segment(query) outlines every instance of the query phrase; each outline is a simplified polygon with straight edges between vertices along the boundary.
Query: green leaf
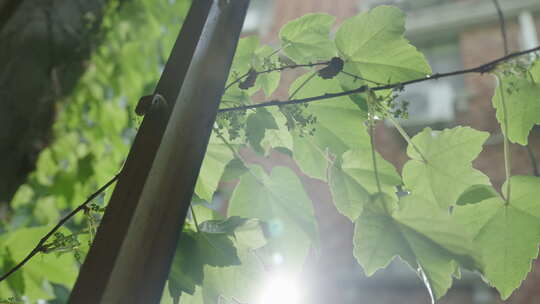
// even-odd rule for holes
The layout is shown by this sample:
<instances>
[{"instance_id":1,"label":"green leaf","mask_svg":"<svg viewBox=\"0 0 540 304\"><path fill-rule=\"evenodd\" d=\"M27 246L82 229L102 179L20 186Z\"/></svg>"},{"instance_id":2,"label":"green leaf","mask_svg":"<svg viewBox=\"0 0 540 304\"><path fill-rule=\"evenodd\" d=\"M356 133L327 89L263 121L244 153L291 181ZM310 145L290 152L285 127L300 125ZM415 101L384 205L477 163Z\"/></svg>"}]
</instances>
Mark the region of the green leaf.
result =
<instances>
[{"instance_id":1,"label":"green leaf","mask_svg":"<svg viewBox=\"0 0 540 304\"><path fill-rule=\"evenodd\" d=\"M265 135L266 130L271 129L277 130L278 127L274 118L272 114L264 108L258 108L255 113L252 113L248 116L246 124L246 137L248 141L251 146L256 152L263 153L264 151L263 147L261 146L261 142Z\"/></svg>"},{"instance_id":2,"label":"green leaf","mask_svg":"<svg viewBox=\"0 0 540 304\"><path fill-rule=\"evenodd\" d=\"M530 75L531 75L534 82L536 83L540 83L540 60L536 60L531 66L529 69Z\"/></svg>"},{"instance_id":3,"label":"green leaf","mask_svg":"<svg viewBox=\"0 0 540 304\"><path fill-rule=\"evenodd\" d=\"M256 51L259 46L260 41L259 37L255 36L249 36L240 39L237 46L231 67L228 83L235 79L235 73L239 75L236 76L240 76L245 73L250 69L252 65L252 61Z\"/></svg>"},{"instance_id":4,"label":"green leaf","mask_svg":"<svg viewBox=\"0 0 540 304\"><path fill-rule=\"evenodd\" d=\"M328 179L333 201L338 211L349 218L350 220L354 222L362 212L364 206L369 200L369 194L364 187L363 187L350 176L342 170L341 164L335 164L331 167Z\"/></svg>"},{"instance_id":5,"label":"green leaf","mask_svg":"<svg viewBox=\"0 0 540 304\"><path fill-rule=\"evenodd\" d=\"M336 52L334 44L329 37L330 31L332 26L335 21L335 17L327 14L308 14L289 22L282 28L279 34L284 53L296 62L301 63L317 60L328 60L334 56Z\"/></svg>"},{"instance_id":6,"label":"green leaf","mask_svg":"<svg viewBox=\"0 0 540 304\"><path fill-rule=\"evenodd\" d=\"M371 143L369 141L367 132L363 131L357 135L364 138L362 145L359 145L357 149L348 151L343 154L342 161L335 161L331 169L329 177L329 184L333 200L338 210L339 211L353 221L359 216L362 211L363 205L369 202L370 195L379 192L375 177L375 172L372 159ZM394 198L397 190L396 186L402 184L401 179L392 164L384 160L376 151L377 173L382 192Z\"/></svg>"},{"instance_id":7,"label":"green leaf","mask_svg":"<svg viewBox=\"0 0 540 304\"><path fill-rule=\"evenodd\" d=\"M266 45L265 45L256 50L255 54L254 63L253 65L256 71L263 71L275 67L279 65L279 57L274 49ZM256 85L262 88L266 96L269 97L278 88L281 77L281 74L278 70L273 72L259 74L256 81Z\"/></svg>"},{"instance_id":8,"label":"green leaf","mask_svg":"<svg viewBox=\"0 0 540 304\"><path fill-rule=\"evenodd\" d=\"M25 284L22 270L14 273L9 277L7 278L7 282L13 293L17 295L21 295L25 294ZM4 261L2 269L2 273L6 273L6 272L14 267L17 263L12 257L9 248L6 248L6 252L3 257Z\"/></svg>"},{"instance_id":9,"label":"green leaf","mask_svg":"<svg viewBox=\"0 0 540 304\"><path fill-rule=\"evenodd\" d=\"M232 235L237 228L245 224L248 220L248 219L236 216L232 216L228 218L223 220L208 220L203 222L199 224L200 231L210 233L216 233L227 234Z\"/></svg>"},{"instance_id":10,"label":"green leaf","mask_svg":"<svg viewBox=\"0 0 540 304\"><path fill-rule=\"evenodd\" d=\"M393 198L386 195L377 195L369 206L355 222L354 246L353 253L368 276L373 275L378 269L386 267L398 255L414 269L418 270L418 274L430 292L433 301L442 297L451 286L452 282L452 276L458 272L458 261L462 260L462 255L470 251L471 245L467 233L454 224L451 217L448 213L420 197L410 195L401 199L399 209L390 208ZM386 209L382 204L386 204Z\"/></svg>"},{"instance_id":11,"label":"green leaf","mask_svg":"<svg viewBox=\"0 0 540 304\"><path fill-rule=\"evenodd\" d=\"M293 141L291 132L287 129L286 124L287 120L285 116L278 109L274 108L267 108L268 112L272 114L278 128L276 129L266 129L264 138L261 142L261 146L264 148L266 155L271 149L284 148L293 151Z\"/></svg>"},{"instance_id":12,"label":"green leaf","mask_svg":"<svg viewBox=\"0 0 540 304\"><path fill-rule=\"evenodd\" d=\"M315 116L317 121L313 126L315 130L314 135L301 137L294 131L293 136L293 152L294 158L304 173L311 177L326 180L329 156L341 157L344 152L365 145L369 138L365 136L365 128L363 124L366 114L361 110L347 97L338 97L333 99L310 103L305 111ZM342 91L341 85L337 79L325 80L315 75L297 94L296 98L302 98L320 95L327 93L336 93ZM309 73L298 78L290 87L290 92L294 91L310 76Z\"/></svg>"},{"instance_id":13,"label":"green leaf","mask_svg":"<svg viewBox=\"0 0 540 304\"><path fill-rule=\"evenodd\" d=\"M184 230L179 241L171 267L168 285L169 293L173 299L178 299L183 292L190 294L194 294L196 285L202 284L203 274L203 268L204 262L198 252L198 247L196 235L193 231Z\"/></svg>"},{"instance_id":14,"label":"green leaf","mask_svg":"<svg viewBox=\"0 0 540 304\"><path fill-rule=\"evenodd\" d=\"M413 143L421 153L420 155L410 144L407 149L407 153L411 160L406 163L403 169L403 180L407 189L412 191L416 196L421 196L445 209L455 204L462 193L472 185L489 184L487 176L472 167L471 162L475 159L482 149L482 145L488 137L489 133L477 131L468 127L457 127L437 132L427 128L411 139Z\"/></svg>"},{"instance_id":15,"label":"green leaf","mask_svg":"<svg viewBox=\"0 0 540 304\"><path fill-rule=\"evenodd\" d=\"M240 265L240 261L233 240L235 230L247 223L248 219L242 219L238 217L233 217L225 220L212 220L201 223L201 232L196 232L191 230L185 229L182 234L175 253L169 276L169 282L168 286L170 294L173 299L177 299L184 292L189 294L193 294L197 285L201 286L203 279L203 269L204 265L223 267L234 265Z\"/></svg>"},{"instance_id":16,"label":"green leaf","mask_svg":"<svg viewBox=\"0 0 540 304\"><path fill-rule=\"evenodd\" d=\"M54 254L40 254L28 262L20 271L24 280L25 288L25 294L30 300L45 299L51 299L53 296L50 291L45 288L50 282L62 285L67 288L71 288L77 275L77 269L74 258L71 254L64 254L60 255ZM18 262L24 258L50 229L50 227L42 226L43 227L25 228L19 229L0 238L0 247L9 250L12 260ZM65 234L69 234L68 229L61 229Z\"/></svg>"},{"instance_id":17,"label":"green leaf","mask_svg":"<svg viewBox=\"0 0 540 304\"><path fill-rule=\"evenodd\" d=\"M497 111L496 114L497 119L501 125L501 130L505 131L505 118L504 111L502 107L502 96L504 98L506 106L508 125L508 132L507 136L510 141L523 145L527 145L529 133L533 126L540 123L540 83L535 83L527 79L524 79L512 76L501 77L501 82L496 89L493 99L493 105ZM501 97L501 87L503 92Z\"/></svg>"},{"instance_id":18,"label":"green leaf","mask_svg":"<svg viewBox=\"0 0 540 304\"><path fill-rule=\"evenodd\" d=\"M540 203L538 199L538 190L540 186L540 178L527 176L513 176L510 180L512 188L512 192L509 204L499 197L490 198L479 203L470 205L459 206L455 208L454 215L456 219L474 235L474 250L480 258L481 268L484 277L500 292L502 299L507 299L515 289L519 286L531 269L531 263L538 255L538 247L540 243ZM503 184L503 189L507 188Z\"/></svg>"},{"instance_id":19,"label":"green leaf","mask_svg":"<svg viewBox=\"0 0 540 304\"><path fill-rule=\"evenodd\" d=\"M459 205L475 204L487 199L500 196L491 186L485 185L473 185L462 193L458 199L456 204Z\"/></svg>"},{"instance_id":20,"label":"green leaf","mask_svg":"<svg viewBox=\"0 0 540 304\"><path fill-rule=\"evenodd\" d=\"M362 13L343 22L336 34L335 42L341 56L346 63L345 69L352 71L357 75L375 81L383 83L404 81L425 76L432 72L424 56L404 38L405 25L405 16L398 8L389 6L378 6L370 11Z\"/></svg>"},{"instance_id":21,"label":"green leaf","mask_svg":"<svg viewBox=\"0 0 540 304\"><path fill-rule=\"evenodd\" d=\"M240 303L256 303L261 287L261 283L267 274L260 262L255 254L245 252L242 257L242 265L236 266L217 268L219 267L205 267L204 272L204 278L202 292L204 304L225 303L229 304Z\"/></svg>"},{"instance_id":22,"label":"green leaf","mask_svg":"<svg viewBox=\"0 0 540 304\"><path fill-rule=\"evenodd\" d=\"M349 151L343 154L343 170L353 178L371 194L379 192L377 186L375 178L375 171L373 165L371 146L370 142L366 139L364 142L365 145ZM402 184L401 178L392 164L387 161L376 151L377 173L382 188L382 192L392 196L397 192L396 186ZM368 136L366 132L364 136Z\"/></svg>"},{"instance_id":23,"label":"green leaf","mask_svg":"<svg viewBox=\"0 0 540 304\"><path fill-rule=\"evenodd\" d=\"M238 179L244 174L248 171L243 162L243 161L236 158L234 158L227 164L224 170L223 176L222 176L221 180L225 182L234 181Z\"/></svg>"},{"instance_id":24,"label":"green leaf","mask_svg":"<svg viewBox=\"0 0 540 304\"><path fill-rule=\"evenodd\" d=\"M261 227L261 221L256 219L249 219L242 225L235 229L235 243L241 263L240 265L225 267L217 267L205 266L202 294L205 303L211 304L216 303L255 303L258 299L262 281L268 274L265 267L272 260L264 253L264 248L260 250L255 250L259 247L265 245L265 242Z\"/></svg>"},{"instance_id":25,"label":"green leaf","mask_svg":"<svg viewBox=\"0 0 540 304\"><path fill-rule=\"evenodd\" d=\"M226 165L233 159L234 155L222 141L214 135L212 135L202 164L197 182L195 188L195 192L200 198L209 202L212 202L213 195L224 172Z\"/></svg>"},{"instance_id":26,"label":"green leaf","mask_svg":"<svg viewBox=\"0 0 540 304\"><path fill-rule=\"evenodd\" d=\"M213 266L219 266L221 267L240 264L238 256L232 240L227 235L212 233L206 233L202 232L197 234L197 240L199 248L199 253L204 263Z\"/></svg>"},{"instance_id":27,"label":"green leaf","mask_svg":"<svg viewBox=\"0 0 540 304\"><path fill-rule=\"evenodd\" d=\"M303 187L298 177L289 168L278 166L273 168L271 174L267 175L261 167L253 165L250 169L251 174L246 174L242 177L231 198L228 211L229 216L237 216L260 219L268 223L268 245L273 252L283 256L284 267L288 266L292 269L298 269L302 264L310 246L314 243L318 243L318 233L312 204L306 193L302 191Z\"/></svg>"},{"instance_id":28,"label":"green leaf","mask_svg":"<svg viewBox=\"0 0 540 304\"><path fill-rule=\"evenodd\" d=\"M242 248L257 249L262 247L267 244L267 239L264 232L265 226L267 229L267 224L259 219L248 219L235 229L234 234L235 238L235 242L237 246Z\"/></svg>"},{"instance_id":29,"label":"green leaf","mask_svg":"<svg viewBox=\"0 0 540 304\"><path fill-rule=\"evenodd\" d=\"M193 212L198 222L198 223L202 223L206 221L219 219L223 219L223 216L218 212L204 205L206 205L203 200L201 203L197 202L197 198L192 198L192 203L190 207L190 208ZM192 215L190 211L190 215Z\"/></svg>"}]
</instances>

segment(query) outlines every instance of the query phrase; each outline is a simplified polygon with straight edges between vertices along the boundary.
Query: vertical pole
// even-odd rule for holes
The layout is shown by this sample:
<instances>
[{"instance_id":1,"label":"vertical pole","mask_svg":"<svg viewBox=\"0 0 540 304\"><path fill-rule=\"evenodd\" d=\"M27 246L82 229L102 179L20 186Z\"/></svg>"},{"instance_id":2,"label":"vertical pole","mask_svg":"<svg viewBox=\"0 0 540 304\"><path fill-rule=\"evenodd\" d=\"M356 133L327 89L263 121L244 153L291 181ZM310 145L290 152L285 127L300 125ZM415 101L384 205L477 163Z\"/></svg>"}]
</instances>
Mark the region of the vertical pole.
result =
<instances>
[{"instance_id":1,"label":"vertical pole","mask_svg":"<svg viewBox=\"0 0 540 304\"><path fill-rule=\"evenodd\" d=\"M155 92L166 98L169 105L173 104L172 113L165 107L147 114L131 150L93 245L84 264L71 296L70 303L159 303L175 249L189 206L195 184L204 155L242 26L249 0L195 0ZM181 90L174 91L177 85L181 85Z\"/></svg>"}]
</instances>

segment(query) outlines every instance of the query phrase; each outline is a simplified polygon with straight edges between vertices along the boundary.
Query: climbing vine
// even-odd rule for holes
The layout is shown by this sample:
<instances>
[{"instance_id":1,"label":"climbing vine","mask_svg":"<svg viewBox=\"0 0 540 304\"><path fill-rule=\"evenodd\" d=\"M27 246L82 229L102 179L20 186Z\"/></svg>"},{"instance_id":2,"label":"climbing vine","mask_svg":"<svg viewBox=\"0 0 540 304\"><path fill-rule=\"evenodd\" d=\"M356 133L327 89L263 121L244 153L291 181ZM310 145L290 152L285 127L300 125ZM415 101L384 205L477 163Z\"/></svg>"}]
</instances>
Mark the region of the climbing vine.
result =
<instances>
[{"instance_id":1,"label":"climbing vine","mask_svg":"<svg viewBox=\"0 0 540 304\"><path fill-rule=\"evenodd\" d=\"M540 120L540 64L535 55L540 48L514 53L471 69L434 74L424 56L403 37L405 15L396 7L380 6L344 21L330 39L335 17L325 14L308 14L285 25L279 33L281 45L276 48L261 44L257 36L240 39L208 149L195 190L191 215L180 240L183 249L176 252L162 303L256 303L258 285L271 268L285 269L291 273L299 272L310 249L319 247L318 229L313 206L297 175L289 167L277 166L268 171L245 160L241 151L248 148L264 156L275 150L290 154L305 175L327 182L336 209L354 223L353 254L368 276L385 267L398 256L416 270L434 302L443 297L463 269L477 272L506 299L519 286L531 268L531 262L538 254L540 224L539 177L511 175L509 142L527 146L529 132ZM136 124L130 105L142 91L126 90L123 96L113 92L134 83L141 88L157 75L157 69L149 80L142 80L143 74L131 71L127 81L105 90L100 86L81 86L64 115L82 115L85 119L57 125L58 143L42 155L36 173L16 196L14 217L5 224L0 255L3 270L15 269L0 286L0 297L16 299L24 295L28 301L54 298L57 293L42 287L42 282L68 289L76 277L78 260L83 259L103 206L90 204L95 195L78 207L74 203L81 200L80 194L102 183L118 169ZM505 139L504 147L506 180L499 195L486 175L471 166L490 134L464 126L441 130L426 128L411 138L398 123L407 117L409 105L398 98L408 85L466 73L491 73L498 82L492 102ZM400 173L377 152L373 139L373 126L382 118L392 123L407 143L408 161ZM64 224L73 216L74 225L51 229L47 225L59 218L59 214L45 214L52 218L21 223L16 212L35 212L29 204L40 200L61 210L72 209L84 211L80 217L71 212L59 223ZM222 179L237 180L225 214L218 213L211 204ZM300 70L302 74L289 85L287 100L273 100L284 70ZM108 52L125 52L127 58L140 50L133 45L119 43L117 47L103 49L95 58L96 63L106 59ZM114 74L104 63L89 72L88 78L107 80ZM42 256L21 267L15 265L29 254ZM60 202L52 200L46 193L71 193ZM154 67L162 62L165 51L159 48L159 59L145 64ZM114 37L129 36L120 23ZM85 98L107 101L97 106L90 106ZM107 125L99 129L82 127L78 124ZM100 139L106 145L93 145Z\"/></svg>"}]
</instances>

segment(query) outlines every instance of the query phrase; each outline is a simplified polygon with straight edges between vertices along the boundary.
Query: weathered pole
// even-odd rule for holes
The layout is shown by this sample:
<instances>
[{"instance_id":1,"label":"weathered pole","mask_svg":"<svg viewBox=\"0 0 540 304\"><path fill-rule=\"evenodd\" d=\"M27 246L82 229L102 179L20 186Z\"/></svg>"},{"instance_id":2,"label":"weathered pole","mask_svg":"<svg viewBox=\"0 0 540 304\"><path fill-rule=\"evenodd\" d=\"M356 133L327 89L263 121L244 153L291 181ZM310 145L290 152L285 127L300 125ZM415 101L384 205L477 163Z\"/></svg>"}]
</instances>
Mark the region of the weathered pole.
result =
<instances>
[{"instance_id":1,"label":"weathered pole","mask_svg":"<svg viewBox=\"0 0 540 304\"><path fill-rule=\"evenodd\" d=\"M70 298L70 304L97 303L159 303L171 263L190 203L196 181L206 149L244 19L249 0L194 0L183 27L155 91L154 98L146 99L147 105L142 107L145 117L134 142L95 239L83 266Z\"/></svg>"}]
</instances>

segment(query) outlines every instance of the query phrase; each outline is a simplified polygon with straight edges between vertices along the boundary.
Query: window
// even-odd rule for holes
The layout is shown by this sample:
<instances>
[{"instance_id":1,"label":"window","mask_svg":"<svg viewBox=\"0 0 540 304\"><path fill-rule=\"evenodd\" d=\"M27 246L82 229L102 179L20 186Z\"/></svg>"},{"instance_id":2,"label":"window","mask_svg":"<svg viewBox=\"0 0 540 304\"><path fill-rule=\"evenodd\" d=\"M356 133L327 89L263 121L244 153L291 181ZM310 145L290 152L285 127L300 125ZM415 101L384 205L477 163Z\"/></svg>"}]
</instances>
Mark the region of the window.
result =
<instances>
[{"instance_id":1,"label":"window","mask_svg":"<svg viewBox=\"0 0 540 304\"><path fill-rule=\"evenodd\" d=\"M521 36L520 39L521 47L523 50L533 48L539 45L538 36L536 29L535 21L533 15L528 11L524 11L518 15L518 19L520 27Z\"/></svg>"}]
</instances>

